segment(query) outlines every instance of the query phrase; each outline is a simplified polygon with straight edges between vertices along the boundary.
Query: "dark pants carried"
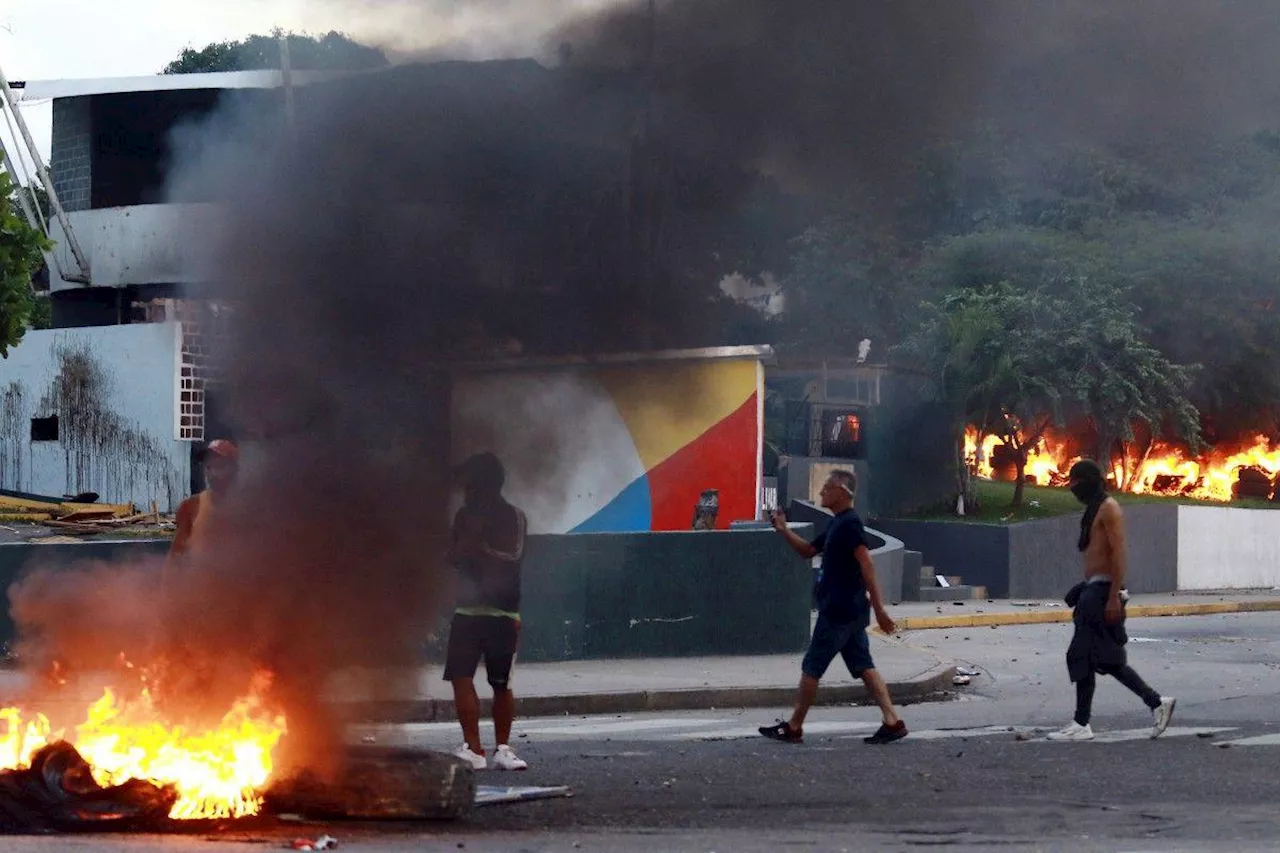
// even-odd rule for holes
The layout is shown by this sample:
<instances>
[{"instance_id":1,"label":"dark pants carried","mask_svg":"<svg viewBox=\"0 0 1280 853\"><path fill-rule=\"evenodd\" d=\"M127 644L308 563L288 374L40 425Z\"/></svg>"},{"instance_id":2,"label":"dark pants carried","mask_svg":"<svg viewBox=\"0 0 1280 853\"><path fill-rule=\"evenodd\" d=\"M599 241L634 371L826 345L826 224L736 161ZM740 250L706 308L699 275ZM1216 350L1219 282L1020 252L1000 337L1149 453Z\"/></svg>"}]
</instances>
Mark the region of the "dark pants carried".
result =
<instances>
[{"instance_id":1,"label":"dark pants carried","mask_svg":"<svg viewBox=\"0 0 1280 853\"><path fill-rule=\"evenodd\" d=\"M1089 724L1093 696L1096 688L1096 674L1111 675L1141 698L1148 708L1158 708L1161 702L1160 696L1127 664L1126 644L1128 640L1123 615L1120 624L1111 625L1106 622L1105 611L1111 588L1110 581L1084 583L1073 589L1066 600L1073 605L1074 632L1067 654L1067 665L1070 677L1077 689L1076 724L1085 725Z\"/></svg>"}]
</instances>

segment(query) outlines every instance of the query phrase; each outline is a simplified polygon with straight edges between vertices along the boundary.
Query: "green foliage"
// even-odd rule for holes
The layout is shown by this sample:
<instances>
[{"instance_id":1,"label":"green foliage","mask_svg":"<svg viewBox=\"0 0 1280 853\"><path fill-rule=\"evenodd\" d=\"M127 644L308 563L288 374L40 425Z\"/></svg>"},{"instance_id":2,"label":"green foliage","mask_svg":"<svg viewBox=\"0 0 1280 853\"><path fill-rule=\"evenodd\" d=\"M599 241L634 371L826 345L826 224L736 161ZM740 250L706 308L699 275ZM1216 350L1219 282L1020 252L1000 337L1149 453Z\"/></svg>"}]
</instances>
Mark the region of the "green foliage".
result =
<instances>
[{"instance_id":1,"label":"green foliage","mask_svg":"<svg viewBox=\"0 0 1280 853\"><path fill-rule=\"evenodd\" d=\"M9 348L18 345L38 308L32 289L32 277L43 262L43 251L48 247L42 235L26 222L15 196L15 188L7 174L0 173L0 357L7 357Z\"/></svg>"},{"instance_id":2,"label":"green foliage","mask_svg":"<svg viewBox=\"0 0 1280 853\"><path fill-rule=\"evenodd\" d=\"M281 56L279 40L284 31L276 30L269 35L257 34L241 40L212 43L201 49L185 48L176 59L164 68L163 74L177 74L237 71L281 68ZM291 67L295 70L334 70L355 71L382 67L390 64L382 50L357 43L345 35L336 31L318 36L287 33Z\"/></svg>"}]
</instances>

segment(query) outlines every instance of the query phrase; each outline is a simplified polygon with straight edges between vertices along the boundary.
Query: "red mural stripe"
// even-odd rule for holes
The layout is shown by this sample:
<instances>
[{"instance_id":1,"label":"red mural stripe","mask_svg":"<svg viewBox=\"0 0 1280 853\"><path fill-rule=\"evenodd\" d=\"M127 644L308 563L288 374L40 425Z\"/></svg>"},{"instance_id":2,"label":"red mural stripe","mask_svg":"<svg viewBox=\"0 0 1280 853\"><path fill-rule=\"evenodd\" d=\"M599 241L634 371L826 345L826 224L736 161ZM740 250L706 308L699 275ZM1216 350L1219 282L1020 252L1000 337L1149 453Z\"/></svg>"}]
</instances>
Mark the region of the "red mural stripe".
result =
<instances>
[{"instance_id":1,"label":"red mural stripe","mask_svg":"<svg viewBox=\"0 0 1280 853\"><path fill-rule=\"evenodd\" d=\"M709 488L718 489L720 505L717 521L717 528L727 529L731 521L754 519L757 512L757 472L759 464L759 411L757 394L753 393L743 405L648 473L649 486L652 503L652 530L686 530L691 529L694 507L702 491Z\"/></svg>"}]
</instances>

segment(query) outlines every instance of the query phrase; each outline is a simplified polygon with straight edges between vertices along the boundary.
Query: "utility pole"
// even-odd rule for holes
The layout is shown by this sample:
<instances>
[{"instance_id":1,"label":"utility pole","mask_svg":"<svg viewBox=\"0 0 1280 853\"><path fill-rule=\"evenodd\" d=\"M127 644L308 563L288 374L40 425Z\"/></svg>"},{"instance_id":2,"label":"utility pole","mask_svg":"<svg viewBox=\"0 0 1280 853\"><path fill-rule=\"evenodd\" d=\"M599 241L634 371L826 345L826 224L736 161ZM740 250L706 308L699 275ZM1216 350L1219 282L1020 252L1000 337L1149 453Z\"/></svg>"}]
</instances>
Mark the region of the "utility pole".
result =
<instances>
[{"instance_id":1,"label":"utility pole","mask_svg":"<svg viewBox=\"0 0 1280 853\"><path fill-rule=\"evenodd\" d=\"M639 196L640 206L640 279L642 314L642 340L644 350L653 349L654 315L654 258L657 203L657 170L654 163L655 149L652 142L652 116L656 71L656 0L648 0L647 15L647 30L642 123L640 135L641 159Z\"/></svg>"},{"instance_id":2,"label":"utility pole","mask_svg":"<svg viewBox=\"0 0 1280 853\"><path fill-rule=\"evenodd\" d=\"M288 34L281 32L278 36L280 50L282 82L284 91L286 126L286 132L291 145L296 144L296 109Z\"/></svg>"},{"instance_id":3,"label":"utility pole","mask_svg":"<svg viewBox=\"0 0 1280 853\"><path fill-rule=\"evenodd\" d=\"M23 116L16 106L16 99L2 70L0 70L0 94L3 98L4 104L15 121L48 197L51 209L63 229L63 237L74 259L79 270L78 274L68 275L61 273L65 280L87 285L90 283L90 266L75 235L68 217L61 204L54 186Z\"/></svg>"}]
</instances>

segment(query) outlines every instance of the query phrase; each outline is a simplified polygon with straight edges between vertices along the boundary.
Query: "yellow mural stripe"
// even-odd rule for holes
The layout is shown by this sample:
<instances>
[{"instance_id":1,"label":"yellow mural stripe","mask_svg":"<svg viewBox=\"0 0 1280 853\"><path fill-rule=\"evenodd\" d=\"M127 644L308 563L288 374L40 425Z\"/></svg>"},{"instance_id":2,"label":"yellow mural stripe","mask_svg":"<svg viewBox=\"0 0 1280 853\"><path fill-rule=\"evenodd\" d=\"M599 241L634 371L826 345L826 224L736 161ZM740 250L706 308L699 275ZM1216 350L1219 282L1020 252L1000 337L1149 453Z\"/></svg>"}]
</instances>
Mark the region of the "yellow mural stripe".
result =
<instances>
[{"instance_id":1,"label":"yellow mural stripe","mask_svg":"<svg viewBox=\"0 0 1280 853\"><path fill-rule=\"evenodd\" d=\"M758 362L751 360L726 360L605 369L600 369L595 375L609 393L634 442L639 457L646 471L651 470L741 407L757 390Z\"/></svg>"}]
</instances>

